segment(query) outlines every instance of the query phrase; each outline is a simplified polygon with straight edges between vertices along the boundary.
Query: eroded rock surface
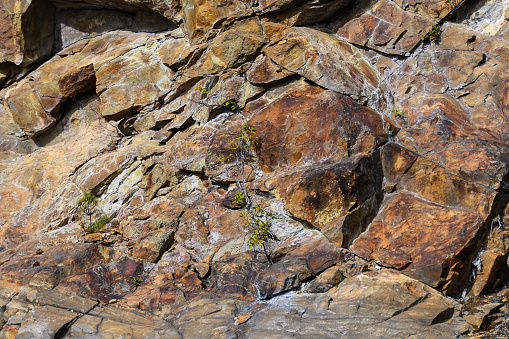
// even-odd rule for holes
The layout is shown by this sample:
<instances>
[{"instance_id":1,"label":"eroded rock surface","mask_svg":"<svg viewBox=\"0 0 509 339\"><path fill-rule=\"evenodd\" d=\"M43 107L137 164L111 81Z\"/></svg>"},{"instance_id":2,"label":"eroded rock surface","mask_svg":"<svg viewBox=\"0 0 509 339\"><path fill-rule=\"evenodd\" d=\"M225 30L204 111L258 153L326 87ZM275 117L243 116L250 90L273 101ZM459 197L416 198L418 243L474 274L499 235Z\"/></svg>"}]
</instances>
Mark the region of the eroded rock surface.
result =
<instances>
[{"instance_id":1,"label":"eroded rock surface","mask_svg":"<svg viewBox=\"0 0 509 339\"><path fill-rule=\"evenodd\" d=\"M504 292L475 307L472 303L504 286L509 278L507 219L509 195L509 128L508 114L509 5L502 1L302 0L202 1L114 0L110 1L0 0L0 338L117 338L453 338L495 326L509 308ZM86 191L98 198L96 207L78 206ZM271 235L262 241L255 236L267 225Z\"/></svg>"}]
</instances>

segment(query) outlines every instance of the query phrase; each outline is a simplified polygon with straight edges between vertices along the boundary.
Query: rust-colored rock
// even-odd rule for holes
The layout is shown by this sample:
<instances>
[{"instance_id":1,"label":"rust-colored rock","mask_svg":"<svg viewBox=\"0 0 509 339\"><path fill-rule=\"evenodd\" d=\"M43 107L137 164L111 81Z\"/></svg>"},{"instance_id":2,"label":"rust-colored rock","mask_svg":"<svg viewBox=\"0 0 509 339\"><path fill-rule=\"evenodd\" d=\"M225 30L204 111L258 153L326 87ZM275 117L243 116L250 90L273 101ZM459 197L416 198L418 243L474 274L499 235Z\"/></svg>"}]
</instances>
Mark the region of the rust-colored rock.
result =
<instances>
[{"instance_id":1,"label":"rust-colored rock","mask_svg":"<svg viewBox=\"0 0 509 339\"><path fill-rule=\"evenodd\" d=\"M380 164L377 155L360 155L332 165L324 165L297 172L287 176L273 178L265 182L265 186L286 202L285 206L294 217L307 222L318 229L331 241L339 246L347 247L369 224L376 214L381 196L382 177Z\"/></svg>"},{"instance_id":2,"label":"rust-colored rock","mask_svg":"<svg viewBox=\"0 0 509 339\"><path fill-rule=\"evenodd\" d=\"M24 132L31 136L35 136L51 128L55 124L56 119L46 112L40 101L38 96L31 86L29 81L25 81L19 85L17 91L8 93L4 104L9 111L11 112L13 119Z\"/></svg>"},{"instance_id":3,"label":"rust-colored rock","mask_svg":"<svg viewBox=\"0 0 509 339\"><path fill-rule=\"evenodd\" d=\"M393 0L365 1L337 0L168 0L81 0L4 0L0 6L0 320L0 337L264 338L301 336L308 338L451 338L467 334L467 322L480 330L494 325L507 314L505 291L487 298L483 296L508 282L507 208L509 149L509 70L509 4L503 1ZM98 197L94 218L104 213L113 220L99 233L85 235L82 212L76 203L86 190ZM243 163L230 156L246 123L256 130ZM266 221L272 234L264 245L251 246L259 225ZM462 305L439 292L479 302L491 300L487 306ZM436 40L423 37L436 23L441 23ZM262 211L269 213L251 225L245 217ZM235 204L233 197L242 190L251 200Z\"/></svg>"},{"instance_id":4,"label":"rust-colored rock","mask_svg":"<svg viewBox=\"0 0 509 339\"><path fill-rule=\"evenodd\" d=\"M353 20L345 22L341 19L337 22L335 29L336 33L340 36L355 44L368 46L383 52L400 55L408 55L431 29L434 24L440 19L447 15L454 7L450 1L444 0L430 2L422 6L413 1L406 2L396 1L395 2L383 0L376 2L372 8Z\"/></svg>"},{"instance_id":5,"label":"rust-colored rock","mask_svg":"<svg viewBox=\"0 0 509 339\"><path fill-rule=\"evenodd\" d=\"M309 85L299 81L282 87L249 104L245 110L245 114L252 117L248 123L256 129L259 139L254 145L264 171L272 171L290 166L300 166L337 161L360 152L369 152L385 142L392 127L389 121L384 121L383 117L371 110L356 104L349 99L332 91Z\"/></svg>"},{"instance_id":6,"label":"rust-colored rock","mask_svg":"<svg viewBox=\"0 0 509 339\"><path fill-rule=\"evenodd\" d=\"M483 229L484 221L477 213L445 206L430 202L406 192L401 192L386 198L381 208L381 212L373 221L364 234L355 240L351 248L354 253L366 258L377 259L384 263L397 268L402 268L405 273L434 287L440 288L451 294L455 294L463 281L468 278L465 264L469 264L469 258L466 249L473 245Z\"/></svg>"},{"instance_id":7,"label":"rust-colored rock","mask_svg":"<svg viewBox=\"0 0 509 339\"><path fill-rule=\"evenodd\" d=\"M4 1L0 14L0 19L2 23L2 27L0 30L0 63L7 62L15 63L17 65L27 65L48 56L51 52L53 47L55 8L51 1L47 0L14 0L10 1Z\"/></svg>"},{"instance_id":8,"label":"rust-colored rock","mask_svg":"<svg viewBox=\"0 0 509 339\"><path fill-rule=\"evenodd\" d=\"M265 299L285 291L293 289L299 285L304 281L317 275L329 267L334 265L341 260L342 254L338 247L324 240L323 235L314 233L316 234L310 234L308 238L302 239L300 243L287 253L276 253L277 257L284 255L275 264L271 265L260 273L254 282L255 288L260 298ZM290 238L288 242L295 242L295 239Z\"/></svg>"},{"instance_id":9,"label":"rust-colored rock","mask_svg":"<svg viewBox=\"0 0 509 339\"><path fill-rule=\"evenodd\" d=\"M59 83L60 91L64 97L71 97L83 92L90 90L95 88L95 70L92 63L88 65L84 66L73 72L67 74L63 77L59 79Z\"/></svg>"},{"instance_id":10,"label":"rust-colored rock","mask_svg":"<svg viewBox=\"0 0 509 339\"><path fill-rule=\"evenodd\" d=\"M175 231L174 229L163 229L165 228L159 230L150 232L141 238L135 245L133 249L133 255L138 258L147 260L151 262L156 262L165 251L172 245Z\"/></svg>"}]
</instances>

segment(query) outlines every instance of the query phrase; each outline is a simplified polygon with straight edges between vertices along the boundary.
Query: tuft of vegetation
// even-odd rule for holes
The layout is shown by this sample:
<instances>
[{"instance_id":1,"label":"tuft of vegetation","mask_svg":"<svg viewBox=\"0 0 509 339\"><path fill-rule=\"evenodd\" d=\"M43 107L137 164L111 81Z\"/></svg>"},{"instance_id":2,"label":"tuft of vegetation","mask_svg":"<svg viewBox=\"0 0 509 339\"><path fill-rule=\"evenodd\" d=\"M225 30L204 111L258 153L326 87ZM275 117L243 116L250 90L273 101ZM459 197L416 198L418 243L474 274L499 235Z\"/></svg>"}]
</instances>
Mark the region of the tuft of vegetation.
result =
<instances>
[{"instance_id":1,"label":"tuft of vegetation","mask_svg":"<svg viewBox=\"0 0 509 339\"><path fill-rule=\"evenodd\" d=\"M404 113L397 108L394 108L390 111L393 113L397 115L398 116L404 116Z\"/></svg>"},{"instance_id":2,"label":"tuft of vegetation","mask_svg":"<svg viewBox=\"0 0 509 339\"><path fill-rule=\"evenodd\" d=\"M245 197L245 193L242 191L240 191L236 193L233 198L233 203L240 206L244 205L246 201Z\"/></svg>"},{"instance_id":3,"label":"tuft of vegetation","mask_svg":"<svg viewBox=\"0 0 509 339\"><path fill-rule=\"evenodd\" d=\"M210 94L210 91L209 90L205 88L200 86L199 88L198 86L198 90L202 92L202 93L206 95Z\"/></svg>"},{"instance_id":4,"label":"tuft of vegetation","mask_svg":"<svg viewBox=\"0 0 509 339\"><path fill-rule=\"evenodd\" d=\"M141 281L139 277L131 276L130 277L131 281L133 285L133 286L137 287L141 285Z\"/></svg>"},{"instance_id":5,"label":"tuft of vegetation","mask_svg":"<svg viewBox=\"0 0 509 339\"><path fill-rule=\"evenodd\" d=\"M433 25L429 32L426 33L423 37L425 42L429 42L438 40L440 36L440 26L438 25Z\"/></svg>"},{"instance_id":6,"label":"tuft of vegetation","mask_svg":"<svg viewBox=\"0 0 509 339\"><path fill-rule=\"evenodd\" d=\"M236 181L239 191L233 196L233 203L239 206L244 206L244 210L241 212L240 216L245 219L244 223L251 231L248 241L248 246L250 250L260 248L263 252L268 262L273 265L269 244L269 240L278 241L278 240L271 230L271 224L275 218L272 213L263 209L259 204L253 208L253 199L247 187L244 173L244 169L247 159L248 153L254 150L253 144L257 143L259 139L256 135L256 129L247 124L243 124L236 138L228 141L231 146L232 152L227 158L234 158L237 169Z\"/></svg>"},{"instance_id":7,"label":"tuft of vegetation","mask_svg":"<svg viewBox=\"0 0 509 339\"><path fill-rule=\"evenodd\" d=\"M229 108L234 112L236 112L238 109L238 103L233 99L232 99L225 102L224 105Z\"/></svg>"},{"instance_id":8,"label":"tuft of vegetation","mask_svg":"<svg viewBox=\"0 0 509 339\"><path fill-rule=\"evenodd\" d=\"M77 204L83 214L85 214L88 218L88 223L90 227L92 224L92 217L95 213L96 211L96 207L98 203L98 198L89 191L84 191L82 197L78 200Z\"/></svg>"},{"instance_id":9,"label":"tuft of vegetation","mask_svg":"<svg viewBox=\"0 0 509 339\"><path fill-rule=\"evenodd\" d=\"M270 251L268 244L269 241L277 241L279 240L270 228L275 216L270 212L265 210L258 204L257 206L249 211L242 211L245 213L241 213L241 216L246 218L245 225L250 227L252 231L251 235L248 240L248 245L249 249L260 247L265 255L270 264L273 264Z\"/></svg>"},{"instance_id":10,"label":"tuft of vegetation","mask_svg":"<svg viewBox=\"0 0 509 339\"><path fill-rule=\"evenodd\" d=\"M99 231L106 225L111 222L111 218L105 215L102 215L94 221L86 230L86 233L95 233Z\"/></svg>"},{"instance_id":11,"label":"tuft of vegetation","mask_svg":"<svg viewBox=\"0 0 509 339\"><path fill-rule=\"evenodd\" d=\"M103 228L106 224L110 223L112 219L105 215L100 213L100 209L97 207L99 200L96 196L89 191L84 191L82 197L78 200L77 205L81 214L80 222L84 228L86 233L93 233L97 232ZM97 214L101 215L92 222L94 216L99 215Z\"/></svg>"},{"instance_id":12,"label":"tuft of vegetation","mask_svg":"<svg viewBox=\"0 0 509 339\"><path fill-rule=\"evenodd\" d=\"M244 170L246 164L249 156L254 150L254 146L259 140L256 129L245 122L241 126L237 136L233 139L227 140L232 151L227 155L217 155L216 158L219 162L229 162L233 160L234 165L236 169L235 179L238 191L234 196L232 200L234 204L242 207L241 217L245 219L244 223L250 230L250 235L248 241L249 250L259 248L263 251L268 262L273 264L269 242L278 240L271 230L272 223L275 218L273 214L265 210L259 205L253 208L253 197L246 183L246 177ZM233 113L241 113L238 103L235 99L231 99L219 105L209 105L202 103L207 106L226 107L230 109ZM199 86L198 90L208 95L210 92Z\"/></svg>"}]
</instances>

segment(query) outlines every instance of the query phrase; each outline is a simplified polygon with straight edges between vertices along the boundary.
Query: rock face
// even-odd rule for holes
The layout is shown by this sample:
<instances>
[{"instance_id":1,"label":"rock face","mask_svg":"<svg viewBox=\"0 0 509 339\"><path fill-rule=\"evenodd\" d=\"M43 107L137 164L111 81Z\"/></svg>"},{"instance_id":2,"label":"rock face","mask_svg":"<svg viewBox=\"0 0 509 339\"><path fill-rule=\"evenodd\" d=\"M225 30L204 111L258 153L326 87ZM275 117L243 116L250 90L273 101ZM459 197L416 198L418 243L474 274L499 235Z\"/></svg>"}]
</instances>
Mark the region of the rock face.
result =
<instances>
[{"instance_id":1,"label":"rock face","mask_svg":"<svg viewBox=\"0 0 509 339\"><path fill-rule=\"evenodd\" d=\"M498 0L472 1L226 0L113 0L109 1L3 0L0 9L0 338L174 338L452 338L490 327L497 315L507 311L507 298L472 307L468 302L501 288L509 279L507 221L509 194L509 123L508 114L509 5Z\"/></svg>"}]
</instances>

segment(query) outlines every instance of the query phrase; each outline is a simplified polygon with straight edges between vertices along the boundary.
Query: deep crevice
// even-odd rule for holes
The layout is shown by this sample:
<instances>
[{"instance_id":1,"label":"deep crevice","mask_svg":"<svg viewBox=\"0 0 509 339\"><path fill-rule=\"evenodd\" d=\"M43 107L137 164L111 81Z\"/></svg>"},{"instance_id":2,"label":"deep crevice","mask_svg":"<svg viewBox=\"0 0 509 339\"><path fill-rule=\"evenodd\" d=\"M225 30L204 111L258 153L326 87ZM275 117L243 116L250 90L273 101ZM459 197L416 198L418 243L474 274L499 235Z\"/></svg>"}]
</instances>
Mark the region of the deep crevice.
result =
<instances>
[{"instance_id":1,"label":"deep crevice","mask_svg":"<svg viewBox=\"0 0 509 339\"><path fill-rule=\"evenodd\" d=\"M444 17L441 21L446 21L456 23L460 23L470 18L472 14L481 8L486 2L486 0L467 0L455 8Z\"/></svg>"},{"instance_id":2,"label":"deep crevice","mask_svg":"<svg viewBox=\"0 0 509 339\"><path fill-rule=\"evenodd\" d=\"M93 310L101 304L97 300L96 304L87 311L83 313L78 314L77 316L65 324L55 333L54 338L57 339L61 339L65 338L65 337L72 326L73 324L84 316L88 314Z\"/></svg>"}]
</instances>

